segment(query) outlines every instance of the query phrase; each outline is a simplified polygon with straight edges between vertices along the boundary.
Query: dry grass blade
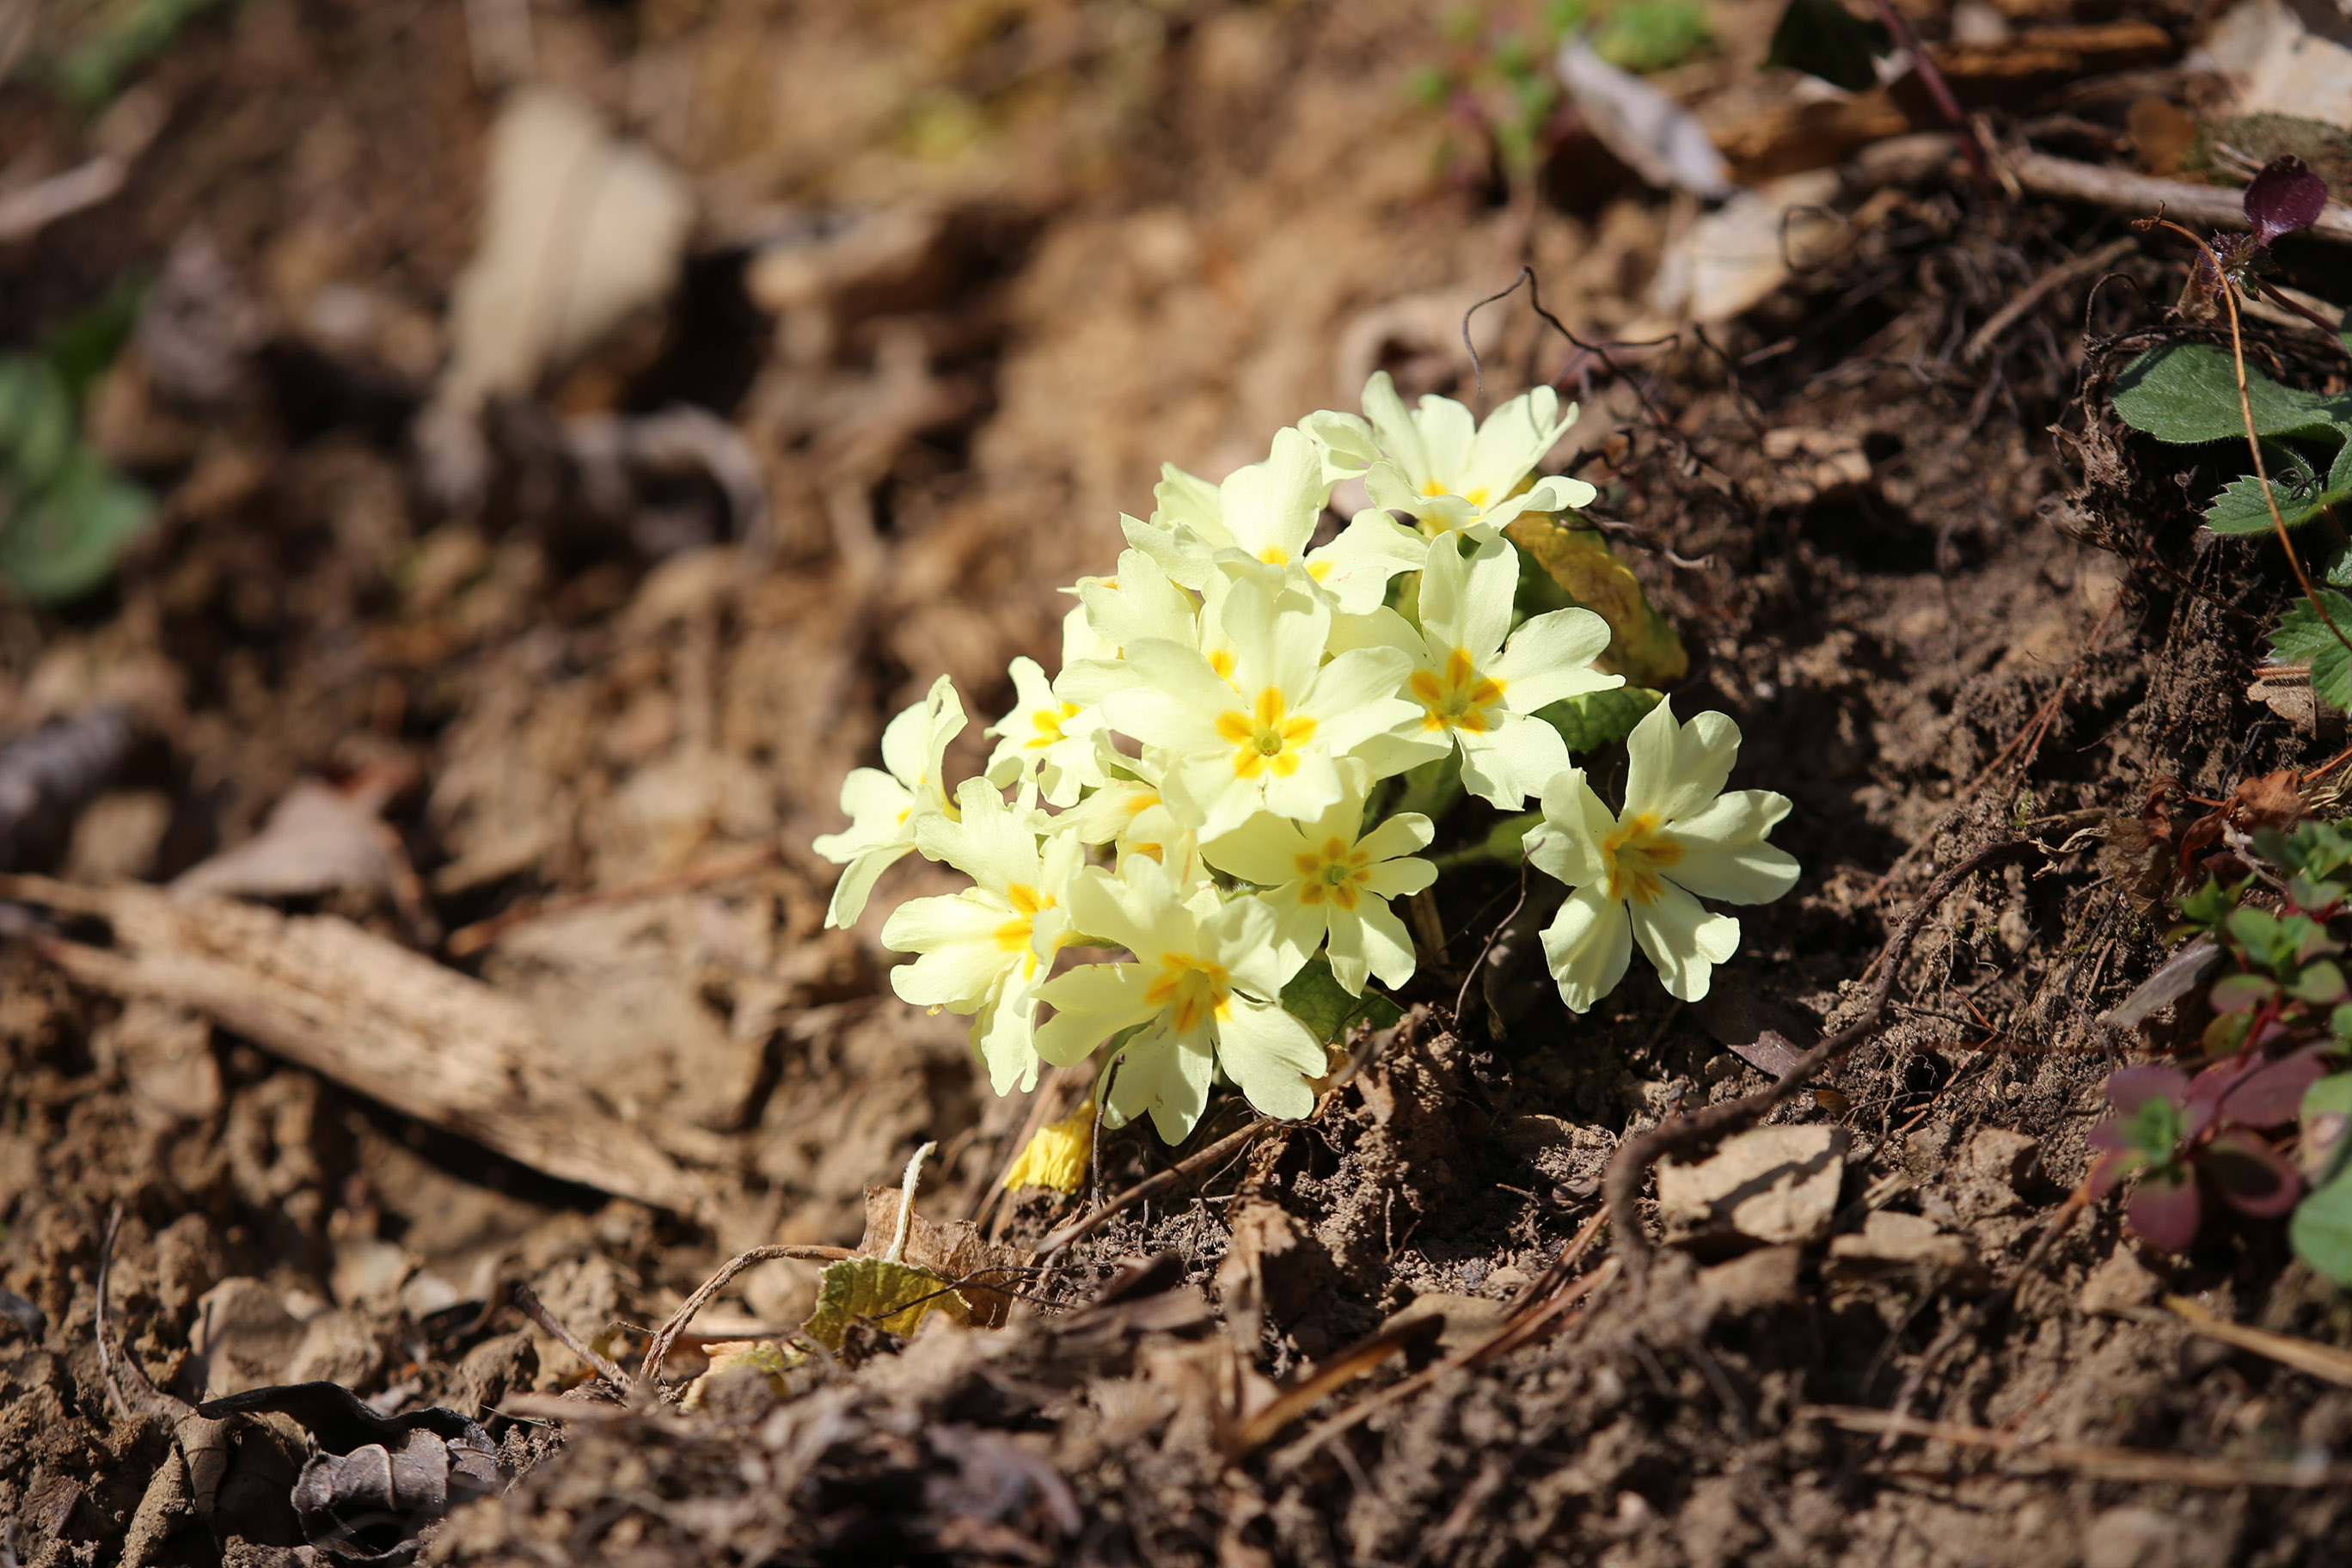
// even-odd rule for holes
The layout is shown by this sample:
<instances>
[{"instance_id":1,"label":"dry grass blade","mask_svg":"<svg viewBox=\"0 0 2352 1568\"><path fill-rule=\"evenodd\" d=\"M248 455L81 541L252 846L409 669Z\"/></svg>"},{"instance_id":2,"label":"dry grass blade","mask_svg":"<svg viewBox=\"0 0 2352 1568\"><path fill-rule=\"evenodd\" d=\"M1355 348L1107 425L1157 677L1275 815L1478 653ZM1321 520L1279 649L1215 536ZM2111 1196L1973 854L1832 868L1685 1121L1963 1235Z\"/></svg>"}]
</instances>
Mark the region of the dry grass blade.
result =
<instances>
[{"instance_id":1,"label":"dry grass blade","mask_svg":"<svg viewBox=\"0 0 2352 1568\"><path fill-rule=\"evenodd\" d=\"M2307 1489L2340 1487L2352 1482L2352 1465L2301 1462L2252 1461L2188 1456L2100 1445L2032 1442L1996 1429L1916 1417L1878 1410L1835 1406L1804 1406L1798 1412L1855 1433L1916 1437L1992 1450L2011 1458L2098 1479L2200 1488L2270 1487Z\"/></svg>"},{"instance_id":2,"label":"dry grass blade","mask_svg":"<svg viewBox=\"0 0 2352 1568\"><path fill-rule=\"evenodd\" d=\"M2194 1333L2263 1355L2294 1370L2343 1386L2352 1386L2352 1352L2218 1319L2210 1310L2195 1301L2178 1296L2166 1296L2163 1305Z\"/></svg>"},{"instance_id":3,"label":"dry grass blade","mask_svg":"<svg viewBox=\"0 0 2352 1568\"><path fill-rule=\"evenodd\" d=\"M1228 1452L1236 1459L1256 1449L1329 1394L1395 1355L1433 1339L1444 1329L1443 1318L1429 1316L1391 1326L1337 1353L1308 1377L1279 1393L1272 1403L1244 1423L1232 1437Z\"/></svg>"}]
</instances>

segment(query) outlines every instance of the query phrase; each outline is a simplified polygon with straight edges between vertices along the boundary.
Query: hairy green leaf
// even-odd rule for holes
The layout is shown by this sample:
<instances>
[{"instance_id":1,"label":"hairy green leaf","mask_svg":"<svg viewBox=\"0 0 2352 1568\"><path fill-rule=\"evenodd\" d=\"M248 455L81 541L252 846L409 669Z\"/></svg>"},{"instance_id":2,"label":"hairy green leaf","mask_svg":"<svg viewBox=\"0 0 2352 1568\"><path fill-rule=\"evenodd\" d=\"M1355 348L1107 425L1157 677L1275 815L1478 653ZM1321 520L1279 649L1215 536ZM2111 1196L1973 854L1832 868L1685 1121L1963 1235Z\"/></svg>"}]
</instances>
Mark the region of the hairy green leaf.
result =
<instances>
[{"instance_id":1,"label":"hairy green leaf","mask_svg":"<svg viewBox=\"0 0 2352 1568\"><path fill-rule=\"evenodd\" d=\"M1538 715L1559 731L1572 754L1580 755L1622 741L1663 698L1663 693L1644 687L1629 686L1563 700L1538 710Z\"/></svg>"},{"instance_id":2,"label":"hairy green leaf","mask_svg":"<svg viewBox=\"0 0 2352 1568\"><path fill-rule=\"evenodd\" d=\"M2296 602L2272 634L2273 656L2281 663L2309 665L2313 692L2323 701L2339 710L2352 708L2352 654L2305 601ZM2319 588L2317 597L2337 627L2352 636L2352 598L2331 588Z\"/></svg>"},{"instance_id":3,"label":"hairy green leaf","mask_svg":"<svg viewBox=\"0 0 2352 1568\"><path fill-rule=\"evenodd\" d=\"M2246 434L2232 359L2229 353L2206 343L2174 343L2150 350L2135 358L2116 378L2114 402L2116 412L2129 426L2169 444L2192 445L2231 439L2242 441ZM2327 397L2287 387L2248 366L2247 393L2258 437L2300 437L2340 444L2352 430L2352 396Z\"/></svg>"},{"instance_id":4,"label":"hairy green leaf","mask_svg":"<svg viewBox=\"0 0 2352 1568\"><path fill-rule=\"evenodd\" d=\"M1351 995L1338 983L1326 960L1318 953L1284 986L1280 1000L1284 1008L1301 1020L1324 1044L1339 1041L1359 1019L1368 1021L1375 1029L1388 1027L1402 1016L1402 1009L1386 997L1370 989L1360 997Z\"/></svg>"},{"instance_id":5,"label":"hairy green leaf","mask_svg":"<svg viewBox=\"0 0 2352 1568\"><path fill-rule=\"evenodd\" d=\"M2292 529L2352 498L2352 440L2338 448L2325 478L2315 472L2273 474L2271 488L2284 524ZM2205 527L2221 535L2247 535L2272 532L2275 527L2257 478L2250 475L2230 483L2215 499L2205 514Z\"/></svg>"}]
</instances>

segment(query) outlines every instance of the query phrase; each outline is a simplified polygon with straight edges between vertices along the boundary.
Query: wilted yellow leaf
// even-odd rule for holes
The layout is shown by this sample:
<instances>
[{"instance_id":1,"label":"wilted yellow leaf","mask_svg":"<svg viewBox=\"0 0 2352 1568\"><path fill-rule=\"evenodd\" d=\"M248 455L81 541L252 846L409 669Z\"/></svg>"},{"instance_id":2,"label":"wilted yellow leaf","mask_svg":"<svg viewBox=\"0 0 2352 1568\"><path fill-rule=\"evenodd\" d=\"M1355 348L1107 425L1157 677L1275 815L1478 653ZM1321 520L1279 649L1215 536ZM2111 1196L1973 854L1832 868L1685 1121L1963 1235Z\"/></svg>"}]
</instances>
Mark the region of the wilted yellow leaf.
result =
<instances>
[{"instance_id":1,"label":"wilted yellow leaf","mask_svg":"<svg viewBox=\"0 0 2352 1568\"><path fill-rule=\"evenodd\" d=\"M1045 1127L1031 1139L1008 1171L1003 1184L1007 1191L1031 1186L1045 1187L1067 1194L1076 1193L1084 1183L1091 1153L1096 1107L1090 1098L1069 1115Z\"/></svg>"},{"instance_id":2,"label":"wilted yellow leaf","mask_svg":"<svg viewBox=\"0 0 2352 1568\"><path fill-rule=\"evenodd\" d=\"M824 1272L814 1310L803 1325L805 1334L828 1349L840 1349L845 1333L854 1322L863 1321L901 1337L910 1337L926 1316L940 1311L958 1323L969 1323L972 1310L967 1300L929 1269L881 1258L848 1258L830 1264Z\"/></svg>"},{"instance_id":3,"label":"wilted yellow leaf","mask_svg":"<svg viewBox=\"0 0 2352 1568\"><path fill-rule=\"evenodd\" d=\"M1633 687L1668 687L1687 673L1689 658L1672 626L1647 600L1635 576L1596 531L1567 527L1548 514L1527 513L1509 524L1504 531L1578 604L1601 615L1612 628L1612 642L1596 665L1606 672L1621 673Z\"/></svg>"}]
</instances>

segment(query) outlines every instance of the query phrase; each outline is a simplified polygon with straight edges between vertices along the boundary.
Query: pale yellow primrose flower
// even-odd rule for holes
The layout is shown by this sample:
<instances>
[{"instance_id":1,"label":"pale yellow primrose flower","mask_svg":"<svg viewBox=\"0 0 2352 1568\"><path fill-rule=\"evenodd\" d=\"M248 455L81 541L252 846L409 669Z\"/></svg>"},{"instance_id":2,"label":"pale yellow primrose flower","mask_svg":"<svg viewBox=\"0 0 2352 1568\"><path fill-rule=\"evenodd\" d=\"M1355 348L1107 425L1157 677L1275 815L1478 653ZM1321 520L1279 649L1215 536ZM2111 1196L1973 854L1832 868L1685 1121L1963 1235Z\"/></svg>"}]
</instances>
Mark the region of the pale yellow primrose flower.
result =
<instances>
[{"instance_id":1,"label":"pale yellow primrose flower","mask_svg":"<svg viewBox=\"0 0 2352 1568\"><path fill-rule=\"evenodd\" d=\"M1681 726L1663 700L1630 734L1625 811L1614 815L1596 797L1580 769L1554 777L1543 794L1544 820L1525 841L1533 864L1576 889L1541 937L1551 973L1569 1008L1581 1014L1613 989L1627 969L1633 941L1650 957L1669 994L1687 1003L1701 1000L1709 991L1712 966L1727 961L1738 945L1738 921L1704 910L1694 895L1743 905L1777 900L1793 886L1801 869L1790 854L1764 841L1791 804L1780 794L1759 790L1723 792L1741 739L1737 724L1721 713L1705 712Z\"/></svg>"},{"instance_id":2,"label":"pale yellow primrose flower","mask_svg":"<svg viewBox=\"0 0 2352 1568\"><path fill-rule=\"evenodd\" d=\"M1213 885L1190 890L1155 861L1138 855L1124 862L1118 877L1090 867L1073 879L1070 905L1075 925L1091 938L1128 948L1135 961L1081 965L1048 982L1039 994L1057 1011L1036 1033L1037 1050L1050 1062L1075 1063L1121 1030L1135 1030L1118 1049L1106 1109L1122 1122L1148 1111L1163 1140L1172 1143L1187 1136L1201 1116L1218 1064L1260 1112L1292 1119L1307 1116L1315 1103L1311 1080L1328 1068L1324 1049L1311 1031L1274 1000L1297 967L1274 939L1275 916L1255 898L1223 902Z\"/></svg>"},{"instance_id":3,"label":"pale yellow primrose flower","mask_svg":"<svg viewBox=\"0 0 2352 1568\"><path fill-rule=\"evenodd\" d=\"M1031 809L1007 805L1001 794L982 780L968 780L958 790L959 820L934 815L917 826L921 851L972 877L977 885L952 895L910 900L893 911L881 934L884 947L921 956L891 971L892 988L908 1003L974 1016L972 1040L998 1095L1035 1087L1039 1060L1034 1043L1037 993L1070 927L1066 900L1071 879L1082 863L1082 846L1067 834L1038 837L1043 818Z\"/></svg>"},{"instance_id":4,"label":"pale yellow primrose flower","mask_svg":"<svg viewBox=\"0 0 2352 1568\"><path fill-rule=\"evenodd\" d=\"M1421 892L1435 880L1436 868L1429 860L1405 858L1431 842L1434 829L1427 816L1408 812L1388 818L1360 837L1370 773L1362 763L1350 758L1340 764L1348 793L1312 823L1298 823L1264 813L1201 850L1210 865L1265 889L1256 897L1276 914L1276 941L1300 964L1325 945L1333 975L1350 994L1360 995L1372 973L1391 988L1403 985L1415 971L1415 951L1411 938L1387 900Z\"/></svg>"},{"instance_id":5,"label":"pale yellow primrose flower","mask_svg":"<svg viewBox=\"0 0 2352 1568\"><path fill-rule=\"evenodd\" d=\"M825 925L845 928L856 923L881 872L917 846L917 826L923 818L940 814L952 817L959 808L947 796L940 774L945 746L966 727L966 717L949 677L941 675L923 700L897 715L884 731L880 746L887 770L855 768L845 778L839 803L853 823L845 832L817 837L812 847L821 856L845 868L830 900Z\"/></svg>"},{"instance_id":6,"label":"pale yellow primrose flower","mask_svg":"<svg viewBox=\"0 0 2352 1568\"><path fill-rule=\"evenodd\" d=\"M1058 808L1074 805L1083 789L1104 782L1093 738L1104 726L1098 710L1060 699L1034 660L1024 656L1014 658L1008 668L1017 691L1013 709L983 733L1000 740L985 769L987 780L1000 788L1034 779L1046 802Z\"/></svg>"},{"instance_id":7,"label":"pale yellow primrose flower","mask_svg":"<svg viewBox=\"0 0 2352 1568\"><path fill-rule=\"evenodd\" d=\"M1408 651L1415 665L1405 691L1420 710L1418 726L1403 736L1385 740L1370 752L1376 764L1393 768L1459 747L1465 788L1502 809L1517 812L1570 763L1559 732L1535 713L1549 702L1622 686L1622 676L1600 674L1591 665L1612 636L1606 622L1591 611L1575 607L1532 617L1512 632L1510 623L1517 579L1517 551L1507 541L1494 540L1465 558L1455 534L1432 539L1420 584L1418 630L1391 611L1350 624L1337 641L1373 639Z\"/></svg>"},{"instance_id":8,"label":"pale yellow primrose flower","mask_svg":"<svg viewBox=\"0 0 2352 1568\"><path fill-rule=\"evenodd\" d=\"M1128 647L1125 655L1144 684L1108 694L1103 707L1111 727L1166 754L1162 793L1169 806L1206 842L1232 830L1261 809L1300 820L1317 817L1342 795L1335 760L1417 716L1396 694L1412 668L1404 653L1389 647L1351 648L1323 663L1332 617L1327 606L1298 593L1276 595L1253 578L1234 583L1217 616L1235 662L1224 679L1197 647L1150 638Z\"/></svg>"},{"instance_id":9,"label":"pale yellow primrose flower","mask_svg":"<svg viewBox=\"0 0 2352 1568\"><path fill-rule=\"evenodd\" d=\"M1290 578L1328 596L1337 608L1361 614L1381 603L1389 579L1419 564L1419 551L1413 534L1377 508L1360 512L1334 541L1308 549L1331 489L1325 446L1298 427L1278 431L1268 459L1237 469L1216 487L1168 464L1154 497L1159 506L1149 521L1122 518L1130 543L1156 560L1172 580L1199 593L1210 590L1217 571Z\"/></svg>"},{"instance_id":10,"label":"pale yellow primrose flower","mask_svg":"<svg viewBox=\"0 0 2352 1568\"><path fill-rule=\"evenodd\" d=\"M1542 385L1502 405L1481 425L1463 404L1433 394L1421 399L1418 410L1408 411L1386 372L1377 372L1366 385L1361 403L1383 457L1370 464L1364 481L1375 505L1409 513L1432 535L1458 530L1483 542L1527 510L1553 512L1590 505L1598 492L1585 481L1558 476L1542 479L1523 492L1518 488L1579 416L1574 404L1561 413L1556 392ZM1318 426L1328 443L1338 426Z\"/></svg>"},{"instance_id":11,"label":"pale yellow primrose flower","mask_svg":"<svg viewBox=\"0 0 2352 1568\"><path fill-rule=\"evenodd\" d=\"M1099 703L1108 692L1139 683L1139 678L1124 660L1123 649L1129 644L1154 638L1182 643L1196 643L1200 636L1201 601L1171 579L1157 559L1132 547L1119 555L1116 577L1082 579L1076 586L1092 647L1081 658L1066 657L1072 641L1066 630L1066 659L1053 687L1059 699L1085 707Z\"/></svg>"}]
</instances>

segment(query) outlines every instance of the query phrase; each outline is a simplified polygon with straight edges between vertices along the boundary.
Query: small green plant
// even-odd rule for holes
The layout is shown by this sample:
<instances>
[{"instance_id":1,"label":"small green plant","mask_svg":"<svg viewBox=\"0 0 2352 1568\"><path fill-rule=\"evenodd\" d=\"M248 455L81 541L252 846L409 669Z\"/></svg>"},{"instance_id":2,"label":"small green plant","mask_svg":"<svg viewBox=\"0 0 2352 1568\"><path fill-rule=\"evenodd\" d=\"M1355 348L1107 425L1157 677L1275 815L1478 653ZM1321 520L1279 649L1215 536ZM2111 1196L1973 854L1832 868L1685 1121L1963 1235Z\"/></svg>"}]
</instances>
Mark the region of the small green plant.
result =
<instances>
[{"instance_id":1,"label":"small green plant","mask_svg":"<svg viewBox=\"0 0 2352 1568\"><path fill-rule=\"evenodd\" d=\"M2352 1286L2352 1173L2347 1171L2352 1073L2341 1070L2352 1048L2352 988L2343 972L2347 933L2352 933L2352 830L2339 823L2305 823L2292 832L2258 828L2243 848L2245 875L2231 881L2216 876L2180 901L2176 940L2202 942L2218 950L2224 972L2207 990L2211 1019L2193 1043L2190 1062L2121 1068L2106 1083L2111 1114L2092 1131L2091 1142L2103 1152L2091 1176L2095 1195L2136 1177L2126 1222L2146 1239L2173 1251L2189 1247L2210 1215L2211 1197L2252 1216L2292 1214L2290 1240L2310 1268Z\"/></svg>"},{"instance_id":2,"label":"small green plant","mask_svg":"<svg viewBox=\"0 0 2352 1568\"><path fill-rule=\"evenodd\" d=\"M155 510L152 498L84 440L79 428L81 398L119 351L135 316L138 288L127 283L67 323L37 352L0 354L0 574L23 597L41 604L72 599L105 581L123 549L151 525Z\"/></svg>"}]
</instances>

